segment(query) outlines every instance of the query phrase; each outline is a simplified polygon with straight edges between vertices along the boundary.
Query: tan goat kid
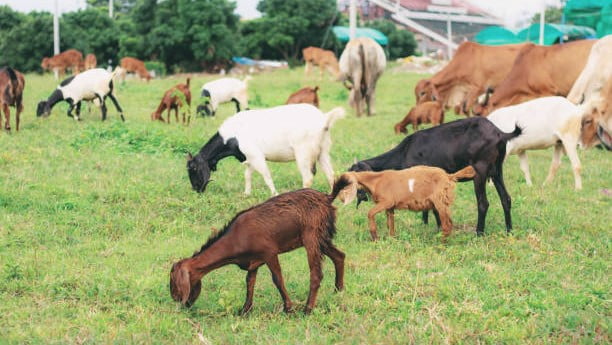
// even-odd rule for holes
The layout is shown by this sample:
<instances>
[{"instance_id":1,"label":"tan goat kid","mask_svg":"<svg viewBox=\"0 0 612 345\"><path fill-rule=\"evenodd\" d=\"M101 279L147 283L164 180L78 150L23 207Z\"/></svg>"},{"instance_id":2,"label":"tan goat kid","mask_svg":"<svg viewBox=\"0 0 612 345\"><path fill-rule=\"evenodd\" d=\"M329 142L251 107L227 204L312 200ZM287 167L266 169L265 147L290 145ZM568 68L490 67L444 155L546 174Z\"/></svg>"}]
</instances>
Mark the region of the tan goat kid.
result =
<instances>
[{"instance_id":1,"label":"tan goat kid","mask_svg":"<svg viewBox=\"0 0 612 345\"><path fill-rule=\"evenodd\" d=\"M474 169L470 166L460 170L453 174L447 174L443 169L426 166L416 166L411 168L402 170L389 170L378 172L348 172L341 175L336 184L349 182L339 195L340 200L347 204L351 202L356 198L358 189L362 188L371 195L373 200L376 204L368 213L369 227L371 236L374 241L378 239L375 215L386 210L388 228L391 236L395 236L394 209L406 209L417 211L433 210L439 225L442 229L444 238L448 237L452 231L451 208L455 196L454 191L457 179L472 179L475 175Z\"/></svg>"}]
</instances>

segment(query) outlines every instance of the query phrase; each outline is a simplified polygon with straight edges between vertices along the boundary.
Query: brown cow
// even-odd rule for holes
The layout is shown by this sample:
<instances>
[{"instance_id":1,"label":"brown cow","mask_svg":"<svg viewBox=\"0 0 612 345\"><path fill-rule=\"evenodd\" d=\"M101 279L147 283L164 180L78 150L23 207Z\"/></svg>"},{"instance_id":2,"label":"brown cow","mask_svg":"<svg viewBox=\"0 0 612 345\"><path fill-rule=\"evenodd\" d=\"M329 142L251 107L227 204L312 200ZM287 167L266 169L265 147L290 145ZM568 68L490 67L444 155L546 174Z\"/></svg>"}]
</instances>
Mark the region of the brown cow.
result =
<instances>
[{"instance_id":1,"label":"brown cow","mask_svg":"<svg viewBox=\"0 0 612 345\"><path fill-rule=\"evenodd\" d=\"M444 110L441 104L435 101L430 101L424 103L418 104L412 108L406 116L398 123L394 126L395 134L407 133L406 125L412 124L413 129L416 133L420 124L431 123L435 126L444 123Z\"/></svg>"},{"instance_id":2,"label":"brown cow","mask_svg":"<svg viewBox=\"0 0 612 345\"><path fill-rule=\"evenodd\" d=\"M70 49L63 52L52 57L44 57L41 63L41 67L45 70L57 70L60 77L62 77L65 73L66 69L70 68L73 74L78 74L83 63L83 56L81 52L75 49Z\"/></svg>"},{"instance_id":3,"label":"brown cow","mask_svg":"<svg viewBox=\"0 0 612 345\"><path fill-rule=\"evenodd\" d=\"M290 95L286 103L287 104L307 103L319 107L319 101L317 92L319 88L318 86L313 88L309 87L305 87L297 91Z\"/></svg>"},{"instance_id":4,"label":"brown cow","mask_svg":"<svg viewBox=\"0 0 612 345\"><path fill-rule=\"evenodd\" d=\"M121 68L125 70L124 73L136 73L142 78L146 79L148 82L151 78L151 76L145 67L144 62L138 59L131 57L125 57L120 60L120 64Z\"/></svg>"},{"instance_id":5,"label":"brown cow","mask_svg":"<svg viewBox=\"0 0 612 345\"><path fill-rule=\"evenodd\" d=\"M582 118L580 142L583 148L589 148L600 143L604 145L608 150L612 150L612 79L609 79L599 95L592 99L589 103L585 105L585 113Z\"/></svg>"},{"instance_id":6,"label":"brown cow","mask_svg":"<svg viewBox=\"0 0 612 345\"><path fill-rule=\"evenodd\" d=\"M486 95L484 104L475 107L474 112L480 115L486 115L498 108L520 103L536 98L555 95L567 96L574 83L585 66L591 49L596 40L582 40L563 44L550 46L539 46L532 44L527 44L521 51L517 57L511 71L503 81L493 90L489 90L487 93L493 92L491 96Z\"/></svg>"},{"instance_id":7,"label":"brown cow","mask_svg":"<svg viewBox=\"0 0 612 345\"><path fill-rule=\"evenodd\" d=\"M162 114L163 110L167 110L167 122L169 125L171 116L170 114L171 110L175 109L175 118L177 123L179 121L178 108L183 107L183 99L187 105L187 109L189 113L189 117L187 123L188 125L191 115L191 95L189 87L190 85L190 78L187 78L185 84L178 84L166 91L156 111L151 114L151 119L154 120L164 121ZM185 112L183 112L182 123L185 124ZM183 93L183 97L178 94Z\"/></svg>"},{"instance_id":8,"label":"brown cow","mask_svg":"<svg viewBox=\"0 0 612 345\"><path fill-rule=\"evenodd\" d=\"M22 96L25 85L24 75L18 71L8 67L0 69L0 105L1 105L5 115L5 130L10 131L10 111L9 106L14 106L16 110L16 130L19 132L20 114L23 110ZM0 114L0 123L1 121L1 112Z\"/></svg>"},{"instance_id":9,"label":"brown cow","mask_svg":"<svg viewBox=\"0 0 612 345\"><path fill-rule=\"evenodd\" d=\"M334 53L334 52L316 47L312 47L303 48L302 53L306 64L305 69L305 74L308 75L312 66L318 66L320 73L320 77L322 77L324 68L326 70L336 79L339 74L339 68L338 61Z\"/></svg>"},{"instance_id":10,"label":"brown cow","mask_svg":"<svg viewBox=\"0 0 612 345\"><path fill-rule=\"evenodd\" d=\"M84 61L84 69L87 70L92 69L97 67L97 60L95 55L91 53L89 54L87 54Z\"/></svg>"},{"instance_id":11,"label":"brown cow","mask_svg":"<svg viewBox=\"0 0 612 345\"><path fill-rule=\"evenodd\" d=\"M460 45L451 61L441 70L429 79L425 79L418 82L415 88L415 95L418 104L428 101L437 100L441 101L446 108L454 107L456 114L470 115L470 111L478 96L488 88L497 86L506 76L510 71L516 57L524 44L496 46L486 46L471 42L465 42Z\"/></svg>"}]
</instances>

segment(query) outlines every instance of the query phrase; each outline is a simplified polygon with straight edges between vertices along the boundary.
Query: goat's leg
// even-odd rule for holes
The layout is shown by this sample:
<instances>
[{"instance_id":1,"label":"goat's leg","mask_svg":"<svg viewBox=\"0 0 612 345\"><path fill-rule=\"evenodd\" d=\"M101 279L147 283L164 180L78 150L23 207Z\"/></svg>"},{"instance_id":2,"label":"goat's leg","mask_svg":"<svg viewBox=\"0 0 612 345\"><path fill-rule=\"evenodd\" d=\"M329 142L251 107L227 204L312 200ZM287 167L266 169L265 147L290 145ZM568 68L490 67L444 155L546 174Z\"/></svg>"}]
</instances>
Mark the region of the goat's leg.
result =
<instances>
[{"instance_id":1,"label":"goat's leg","mask_svg":"<svg viewBox=\"0 0 612 345\"><path fill-rule=\"evenodd\" d=\"M69 106L69 107L67 111L67 116L70 117L74 118L77 122L79 120L78 116L76 117L73 116L72 112L75 107L75 105L71 98L68 100Z\"/></svg>"},{"instance_id":2,"label":"goat's leg","mask_svg":"<svg viewBox=\"0 0 612 345\"><path fill-rule=\"evenodd\" d=\"M273 281L280 293L283 300L284 308L284 312L288 313L292 311L292 303L284 285L284 281L282 276L280 264L278 260L278 256L274 254L266 263L272 274Z\"/></svg>"},{"instance_id":3,"label":"goat's leg","mask_svg":"<svg viewBox=\"0 0 612 345\"><path fill-rule=\"evenodd\" d=\"M2 105L5 117L5 125L4 127L6 131L10 131L11 127L10 126L10 109L8 104L5 103ZM0 116L0 121L1 119L1 114Z\"/></svg>"},{"instance_id":4,"label":"goat's leg","mask_svg":"<svg viewBox=\"0 0 612 345\"><path fill-rule=\"evenodd\" d=\"M549 184L554 178L559 167L561 163L561 159L563 152L563 145L558 143L554 147L553 156L550 168L549 167L549 172L543 184L544 185Z\"/></svg>"},{"instance_id":5,"label":"goat's leg","mask_svg":"<svg viewBox=\"0 0 612 345\"><path fill-rule=\"evenodd\" d=\"M322 260L319 251L320 244L316 238L311 238L309 239L304 239L304 245L306 249L310 271L310 284L309 293L305 309L305 313L309 314L311 312L315 305L318 292L323 275L321 266Z\"/></svg>"},{"instance_id":6,"label":"goat's leg","mask_svg":"<svg viewBox=\"0 0 612 345\"><path fill-rule=\"evenodd\" d=\"M253 296L257 273L259 266L248 271L246 278L246 289L247 289L245 302L242 308L239 313L240 315L244 315L250 311L252 307L253 303Z\"/></svg>"},{"instance_id":7,"label":"goat's leg","mask_svg":"<svg viewBox=\"0 0 612 345\"><path fill-rule=\"evenodd\" d=\"M76 119L79 120L80 120L80 116L82 101L80 101L76 103Z\"/></svg>"},{"instance_id":8,"label":"goat's leg","mask_svg":"<svg viewBox=\"0 0 612 345\"><path fill-rule=\"evenodd\" d=\"M252 167L247 162L244 175L245 177L245 195L249 195L251 194L252 186Z\"/></svg>"},{"instance_id":9,"label":"goat's leg","mask_svg":"<svg viewBox=\"0 0 612 345\"><path fill-rule=\"evenodd\" d=\"M19 131L20 119L20 115L23 110L23 105L21 96L19 97L18 98L16 104L16 131Z\"/></svg>"},{"instance_id":10,"label":"goat's leg","mask_svg":"<svg viewBox=\"0 0 612 345\"><path fill-rule=\"evenodd\" d=\"M116 109L120 114L120 116L123 122L125 121L125 120L122 108L120 106L116 98L113 94L112 92L108 94L109 99L110 98L114 105Z\"/></svg>"},{"instance_id":11,"label":"goat's leg","mask_svg":"<svg viewBox=\"0 0 612 345\"><path fill-rule=\"evenodd\" d=\"M279 195L275 188L272 178L264 157L261 155L252 156L245 153L247 155L249 164L252 168L263 176L264 181L270 190L273 195Z\"/></svg>"},{"instance_id":12,"label":"goat's leg","mask_svg":"<svg viewBox=\"0 0 612 345\"><path fill-rule=\"evenodd\" d=\"M434 206L436 213L439 217L438 221L441 226L443 234L443 239L445 239L451 234L452 230L452 225L451 212L449 206L441 202L435 202Z\"/></svg>"},{"instance_id":13,"label":"goat's leg","mask_svg":"<svg viewBox=\"0 0 612 345\"><path fill-rule=\"evenodd\" d=\"M531 179L529 167L527 154L526 151L521 151L518 155L519 160L520 164L520 169L523 171L527 185L530 186L532 185L532 181Z\"/></svg>"},{"instance_id":14,"label":"goat's leg","mask_svg":"<svg viewBox=\"0 0 612 345\"><path fill-rule=\"evenodd\" d=\"M302 177L303 188L308 188L312 186L313 180L313 168L314 162L311 158L308 149L303 149L295 151L296 161L297 165Z\"/></svg>"},{"instance_id":15,"label":"goat's leg","mask_svg":"<svg viewBox=\"0 0 612 345\"><path fill-rule=\"evenodd\" d=\"M175 121L178 125L179 121L178 107L176 107L174 108L175 112L175 120L177 121Z\"/></svg>"},{"instance_id":16,"label":"goat's leg","mask_svg":"<svg viewBox=\"0 0 612 345\"><path fill-rule=\"evenodd\" d=\"M476 176L474 178L474 188L477 200L478 208L478 219L477 223L476 232L478 236L483 236L484 232L485 220L489 205L486 194L486 176L485 171L481 171L477 170Z\"/></svg>"},{"instance_id":17,"label":"goat's leg","mask_svg":"<svg viewBox=\"0 0 612 345\"><path fill-rule=\"evenodd\" d=\"M394 215L394 209L387 209L386 211L387 221L387 225L391 237L395 237Z\"/></svg>"},{"instance_id":18,"label":"goat's leg","mask_svg":"<svg viewBox=\"0 0 612 345\"><path fill-rule=\"evenodd\" d=\"M105 103L105 98L104 98L98 94L96 94L96 96L98 99L100 103L100 108L102 116L102 121L105 121L107 116L107 109Z\"/></svg>"},{"instance_id":19,"label":"goat's leg","mask_svg":"<svg viewBox=\"0 0 612 345\"><path fill-rule=\"evenodd\" d=\"M434 214L436 221L438 229L442 228L441 227L441 221L439 213L437 209L435 208L433 208L432 211Z\"/></svg>"},{"instance_id":20,"label":"goat's leg","mask_svg":"<svg viewBox=\"0 0 612 345\"><path fill-rule=\"evenodd\" d=\"M329 152L329 148L325 149L325 147L320 154L318 158L319 165L321 169L325 175L330 186L330 191L333 187L334 179L334 173Z\"/></svg>"},{"instance_id":21,"label":"goat's leg","mask_svg":"<svg viewBox=\"0 0 612 345\"><path fill-rule=\"evenodd\" d=\"M582 190L581 171L581 163L578 156L576 148L578 142L577 138L563 138L562 140L563 146L568 157L572 165L575 182L575 190Z\"/></svg>"},{"instance_id":22,"label":"goat's leg","mask_svg":"<svg viewBox=\"0 0 612 345\"><path fill-rule=\"evenodd\" d=\"M345 254L341 251L336 248L330 241L327 245L322 248L322 252L330 258L334 264L335 268L336 275L335 282L336 290L339 291L343 290L344 286L344 264Z\"/></svg>"},{"instance_id":23,"label":"goat's leg","mask_svg":"<svg viewBox=\"0 0 612 345\"><path fill-rule=\"evenodd\" d=\"M429 214L427 210L426 210L422 212L422 219L424 224L426 225L428 224Z\"/></svg>"},{"instance_id":24,"label":"goat's leg","mask_svg":"<svg viewBox=\"0 0 612 345\"><path fill-rule=\"evenodd\" d=\"M509 194L506 189L503 177L503 171L501 165L498 169L498 174L492 176L491 178L494 184L500 199L503 208L506 228L507 233L511 233L510 232L512 228L511 211L511 198Z\"/></svg>"},{"instance_id":25,"label":"goat's leg","mask_svg":"<svg viewBox=\"0 0 612 345\"><path fill-rule=\"evenodd\" d=\"M383 203L377 203L368 213L369 229L371 236L372 240L374 241L378 240L377 229L375 218L375 215L387 209L386 205L381 204Z\"/></svg>"}]
</instances>

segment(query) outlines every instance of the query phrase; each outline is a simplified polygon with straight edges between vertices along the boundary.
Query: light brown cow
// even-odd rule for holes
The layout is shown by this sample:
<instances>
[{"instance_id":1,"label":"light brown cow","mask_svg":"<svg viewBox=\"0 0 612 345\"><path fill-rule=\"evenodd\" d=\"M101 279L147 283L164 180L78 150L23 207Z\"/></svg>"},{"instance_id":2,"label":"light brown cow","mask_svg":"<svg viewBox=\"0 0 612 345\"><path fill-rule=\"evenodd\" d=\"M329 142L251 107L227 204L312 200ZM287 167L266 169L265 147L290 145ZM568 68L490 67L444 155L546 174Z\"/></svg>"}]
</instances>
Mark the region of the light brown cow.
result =
<instances>
[{"instance_id":1,"label":"light brown cow","mask_svg":"<svg viewBox=\"0 0 612 345\"><path fill-rule=\"evenodd\" d=\"M339 64L341 73L338 80L343 82L346 87L350 89L349 103L355 110L358 118L361 114L364 104L367 108L367 115L369 116L375 113L374 107L375 99L375 93L377 81L384 71L386 66L386 57L382 48L377 42L370 38L366 37L361 37L350 40L347 44L340 58ZM347 86L347 81L353 85Z\"/></svg>"},{"instance_id":2,"label":"light brown cow","mask_svg":"<svg viewBox=\"0 0 612 345\"><path fill-rule=\"evenodd\" d=\"M320 87L317 86L313 88L309 87L305 87L297 91L290 95L286 103L287 104L291 104L306 103L314 105L318 108L319 106L319 101L317 92Z\"/></svg>"},{"instance_id":3,"label":"light brown cow","mask_svg":"<svg viewBox=\"0 0 612 345\"><path fill-rule=\"evenodd\" d=\"M134 73L138 74L141 78L146 79L148 82L151 78L151 76L145 67L144 62L138 59L131 57L125 57L120 60L120 65L124 72L125 73Z\"/></svg>"},{"instance_id":4,"label":"light brown cow","mask_svg":"<svg viewBox=\"0 0 612 345\"><path fill-rule=\"evenodd\" d=\"M519 52L525 45L523 44L496 46L486 46L471 42L465 42L460 45L451 61L441 70L429 79L424 79L418 82L415 88L415 94L418 105L424 102L438 100L442 102L446 108L454 107L456 114L469 115L470 111L478 96L488 88L494 88L502 81L511 70L515 59Z\"/></svg>"},{"instance_id":5,"label":"light brown cow","mask_svg":"<svg viewBox=\"0 0 612 345\"><path fill-rule=\"evenodd\" d=\"M407 133L406 125L412 124L413 129L416 133L420 124L429 123L433 124L434 126L442 124L444 121L444 110L441 104L435 101L431 101L418 104L412 108L406 116L398 123L394 127L395 134Z\"/></svg>"},{"instance_id":6,"label":"light brown cow","mask_svg":"<svg viewBox=\"0 0 612 345\"><path fill-rule=\"evenodd\" d=\"M73 74L79 73L80 67L83 63L83 56L81 52L75 49L70 49L63 52L52 57L44 57L41 63L41 67L45 70L57 70L60 77L62 77L65 73L66 69L71 69Z\"/></svg>"},{"instance_id":7,"label":"light brown cow","mask_svg":"<svg viewBox=\"0 0 612 345\"><path fill-rule=\"evenodd\" d=\"M599 95L590 99L588 103L584 105L585 111L582 118L580 142L583 148L589 148L600 143L604 145L608 150L612 150L612 78L607 81Z\"/></svg>"},{"instance_id":8,"label":"light brown cow","mask_svg":"<svg viewBox=\"0 0 612 345\"><path fill-rule=\"evenodd\" d=\"M97 60L95 55L91 53L89 54L87 54L84 61L84 69L87 70L92 69L97 67Z\"/></svg>"},{"instance_id":9,"label":"light brown cow","mask_svg":"<svg viewBox=\"0 0 612 345\"><path fill-rule=\"evenodd\" d=\"M521 103L531 99L547 96L567 96L574 83L585 66L591 49L596 40L582 40L568 43L550 46L539 46L532 44L527 44L521 51L517 57L511 71L507 76L494 90L492 95L485 97L484 104L475 106L474 113L481 115L486 115L496 109L510 105Z\"/></svg>"},{"instance_id":10,"label":"light brown cow","mask_svg":"<svg viewBox=\"0 0 612 345\"><path fill-rule=\"evenodd\" d=\"M612 35L607 35L599 40L593 46L590 52L586 65L575 82L567 97L572 102L576 104L588 102L591 97L598 95L601 90L604 86L606 82L612 78Z\"/></svg>"},{"instance_id":11,"label":"light brown cow","mask_svg":"<svg viewBox=\"0 0 612 345\"><path fill-rule=\"evenodd\" d=\"M313 66L318 66L320 73L320 77L322 77L324 69L328 71L334 78L337 78L339 71L338 61L334 53L334 52L316 47L312 47L303 48L302 53L304 58L305 64L305 74L308 75Z\"/></svg>"}]
</instances>

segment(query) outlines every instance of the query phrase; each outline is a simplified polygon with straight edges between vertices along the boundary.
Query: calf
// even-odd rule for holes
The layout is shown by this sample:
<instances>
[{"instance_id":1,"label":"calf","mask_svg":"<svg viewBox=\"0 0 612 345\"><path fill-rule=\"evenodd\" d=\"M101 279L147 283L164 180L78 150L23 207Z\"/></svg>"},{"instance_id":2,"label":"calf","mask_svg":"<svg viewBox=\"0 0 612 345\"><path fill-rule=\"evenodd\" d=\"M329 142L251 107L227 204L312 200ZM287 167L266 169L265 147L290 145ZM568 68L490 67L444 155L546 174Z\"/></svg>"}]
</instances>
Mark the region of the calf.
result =
<instances>
[{"instance_id":1,"label":"calf","mask_svg":"<svg viewBox=\"0 0 612 345\"><path fill-rule=\"evenodd\" d=\"M312 47L303 48L302 52L305 63L305 74L309 75L312 66L318 66L320 71L320 78L323 74L323 69L327 70L334 78L338 77L339 73L339 64L334 52L316 47Z\"/></svg>"},{"instance_id":2,"label":"calf","mask_svg":"<svg viewBox=\"0 0 612 345\"><path fill-rule=\"evenodd\" d=\"M41 63L41 67L45 70L57 70L60 77L61 77L65 74L65 70L69 68L72 70L73 74L79 73L79 69L83 62L83 57L81 52L74 49L70 49L63 52L52 57L44 57Z\"/></svg>"},{"instance_id":3,"label":"calf","mask_svg":"<svg viewBox=\"0 0 612 345\"><path fill-rule=\"evenodd\" d=\"M95 55L91 53L89 54L87 54L84 61L84 69L87 70L92 69L97 67L97 60Z\"/></svg>"},{"instance_id":4,"label":"calf","mask_svg":"<svg viewBox=\"0 0 612 345\"><path fill-rule=\"evenodd\" d=\"M151 79L151 75L147 70L145 66L143 61L132 57L125 57L120 60L120 67L124 70L123 77L125 77L125 73L135 73L141 78L146 79L147 83Z\"/></svg>"},{"instance_id":5,"label":"calf","mask_svg":"<svg viewBox=\"0 0 612 345\"><path fill-rule=\"evenodd\" d=\"M14 106L16 111L15 120L16 118L16 130L19 131L20 118L20 114L23 110L23 105L22 101L23 97L23 92L25 85L25 80L23 74L16 70L10 67L5 67L0 70L0 104L5 115L5 130L10 131L10 111L9 106ZM1 122L1 113L0 115L0 124Z\"/></svg>"},{"instance_id":6,"label":"calf","mask_svg":"<svg viewBox=\"0 0 612 345\"><path fill-rule=\"evenodd\" d=\"M319 89L318 85L315 88L305 87L297 91L290 95L286 103L287 104L292 104L305 103L315 105L318 109L319 105L319 101L317 93Z\"/></svg>"},{"instance_id":7,"label":"calf","mask_svg":"<svg viewBox=\"0 0 612 345\"><path fill-rule=\"evenodd\" d=\"M444 124L417 132L407 137L393 149L376 157L358 162L351 167L349 171L366 171L399 170L418 165L425 165L439 167L450 173L454 173L469 165L473 167L476 173L473 179L478 206L478 220L476 231L479 236L484 234L485 219L489 204L486 195L486 179L491 178L500 197L504 211L506 230L510 232L512 225L510 210L511 206L511 199L504 184L502 164L505 156L507 141L520 135L522 130L517 126L512 133L505 133L498 129L495 125L485 118L473 117ZM423 214L423 220L427 224L427 210Z\"/></svg>"},{"instance_id":8,"label":"calf","mask_svg":"<svg viewBox=\"0 0 612 345\"><path fill-rule=\"evenodd\" d=\"M402 133L406 134L407 132L406 127L409 123L412 124L413 129L416 133L420 124L427 123L433 124L434 126L442 124L444 121L444 110L441 104L435 101L429 101L424 103L418 104L412 108L408 114L398 123L394 127L395 133L398 134Z\"/></svg>"},{"instance_id":9,"label":"calf","mask_svg":"<svg viewBox=\"0 0 612 345\"><path fill-rule=\"evenodd\" d=\"M156 111L151 114L151 120L157 120L164 121L162 114L163 110L167 110L167 122L169 125L171 116L170 114L171 110L175 110L175 118L177 123L179 121L178 112L178 108L183 107L185 101L189 112L189 120L191 116L191 112L190 108L191 104L191 95L189 87L190 85L190 78L187 78L185 84L178 84L166 91ZM185 112L183 112L182 122L185 124ZM187 123L189 123L188 119Z\"/></svg>"}]
</instances>

